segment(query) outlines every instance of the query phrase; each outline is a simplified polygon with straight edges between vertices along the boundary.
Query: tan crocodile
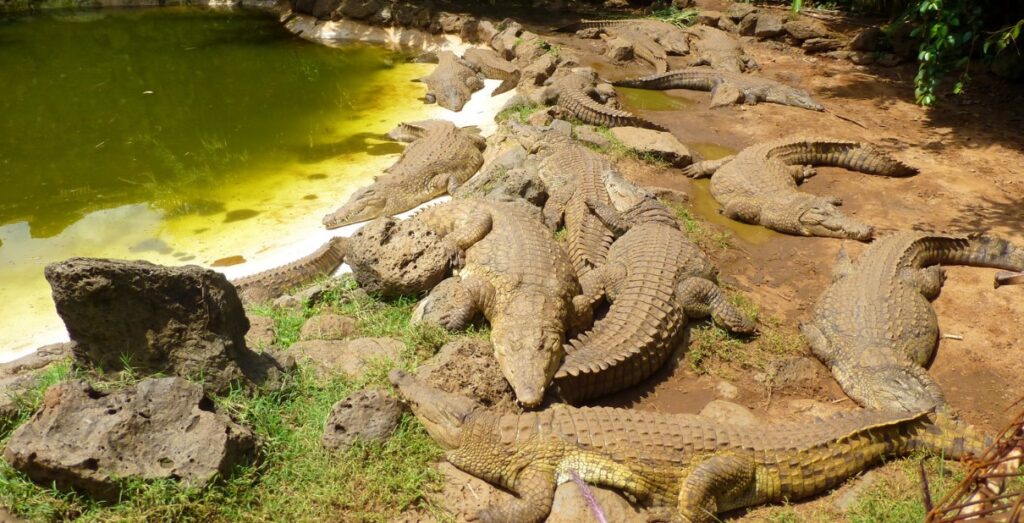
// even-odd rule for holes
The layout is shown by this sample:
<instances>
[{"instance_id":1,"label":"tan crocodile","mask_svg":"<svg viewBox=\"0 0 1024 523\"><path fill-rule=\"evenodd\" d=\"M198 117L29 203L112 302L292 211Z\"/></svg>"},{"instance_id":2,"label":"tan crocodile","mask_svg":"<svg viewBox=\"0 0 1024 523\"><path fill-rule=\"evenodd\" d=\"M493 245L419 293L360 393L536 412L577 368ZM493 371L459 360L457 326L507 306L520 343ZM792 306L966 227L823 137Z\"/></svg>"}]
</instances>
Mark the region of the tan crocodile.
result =
<instances>
[{"instance_id":1,"label":"tan crocodile","mask_svg":"<svg viewBox=\"0 0 1024 523\"><path fill-rule=\"evenodd\" d=\"M859 404L872 409L907 410L936 407L945 408L945 400L939 387L923 367L931 360L938 341L939 329L936 315L929 301L939 294L944 278L942 264L964 265L999 268L1017 271L1024 270L1024 249L996 238L957 236L908 231L889 235L873 242L854 265L841 251L834 281L815 304L811 322L801 327L814 353L831 370L846 393Z\"/></svg>"},{"instance_id":2,"label":"tan crocodile","mask_svg":"<svg viewBox=\"0 0 1024 523\"><path fill-rule=\"evenodd\" d=\"M587 483L621 490L641 506L652 507L654 519L702 523L718 521L716 514L766 503L795 501L822 493L889 458L927 449L950 460L980 454L991 440L942 415L923 413L886 413L867 410L855 411L823 420L741 427L687 414L672 415L615 408L575 408L559 404L542 411L503 415L487 410L469 398L428 387L423 382L398 370L389 377L430 435L447 450L446 459L461 470L515 493L518 498L504 505L483 508L476 516L480 522L539 522L549 514L557 485L578 478Z\"/></svg>"},{"instance_id":3,"label":"tan crocodile","mask_svg":"<svg viewBox=\"0 0 1024 523\"><path fill-rule=\"evenodd\" d=\"M665 49L652 38L642 31L638 29L623 25L618 25L611 31L612 35L625 41L628 42L633 52L633 56L649 64L654 68L656 73L662 73L668 70L668 61Z\"/></svg>"},{"instance_id":4,"label":"tan crocodile","mask_svg":"<svg viewBox=\"0 0 1024 523\"><path fill-rule=\"evenodd\" d=\"M687 36L682 29L672 24L652 18L633 18L631 19L597 20L584 20L559 29L562 32L592 29L603 29L613 34L617 35L619 31L638 31L643 33L662 47L666 53L674 55L685 55L691 52Z\"/></svg>"},{"instance_id":5,"label":"tan crocodile","mask_svg":"<svg viewBox=\"0 0 1024 523\"><path fill-rule=\"evenodd\" d=\"M492 96L500 94L516 88L521 76L521 72L514 64L500 56L497 52L491 49L472 47L465 52L463 58L468 65L482 74L487 78L501 80L501 84L492 92Z\"/></svg>"},{"instance_id":6,"label":"tan crocodile","mask_svg":"<svg viewBox=\"0 0 1024 523\"><path fill-rule=\"evenodd\" d=\"M469 65L450 51L443 51L438 53L438 64L431 74L419 80L427 84L428 89L425 98L427 103L436 103L442 107L455 111L460 111L471 97L472 93L483 88L483 82Z\"/></svg>"},{"instance_id":7,"label":"tan crocodile","mask_svg":"<svg viewBox=\"0 0 1024 523\"><path fill-rule=\"evenodd\" d=\"M656 90L686 89L712 92L714 106L734 100L717 96L721 88L726 85L736 88L740 97L737 101L752 104L763 102L779 104L817 111L823 111L824 107L803 90L761 77L703 67L690 67L638 78L613 82L617 86Z\"/></svg>"},{"instance_id":8,"label":"tan crocodile","mask_svg":"<svg viewBox=\"0 0 1024 523\"><path fill-rule=\"evenodd\" d=\"M611 303L607 315L595 323L593 328L567 344L565 362L554 377L560 396L569 403L575 403L628 388L639 383L657 371L667 360L678 344L680 335L688 319L712 316L716 323L733 332L750 334L756 326L730 303L716 283L717 271L710 260L686 238L673 214L652 196L646 196L620 216L611 206L593 200L586 202L610 227L623 234L611 247L605 264L580 277L584 293L592 302L606 295Z\"/></svg>"},{"instance_id":9,"label":"tan crocodile","mask_svg":"<svg viewBox=\"0 0 1024 523\"><path fill-rule=\"evenodd\" d=\"M873 228L847 216L838 209L842 201L835 197L821 197L798 191L798 183L814 173L801 166L808 165L841 167L864 173L896 177L913 176L917 171L870 146L856 141L824 138L789 137L761 143L747 148L736 155L713 161L698 162L683 170L690 177L711 176L711 194L723 207L723 212L727 217L741 222L757 224L786 234L867 240L873 236Z\"/></svg>"},{"instance_id":10,"label":"tan crocodile","mask_svg":"<svg viewBox=\"0 0 1024 523\"><path fill-rule=\"evenodd\" d=\"M702 65L708 65L713 69L736 73L744 72L758 67L755 60L745 52L742 46L737 39L722 30L704 25L699 25L686 30L687 35L691 36L690 47L698 57L690 63L695 66Z\"/></svg>"},{"instance_id":11,"label":"tan crocodile","mask_svg":"<svg viewBox=\"0 0 1024 523\"><path fill-rule=\"evenodd\" d=\"M562 86L559 90L557 106L567 117L574 118L589 124L608 127L639 127L663 131L667 131L666 128L623 110L615 109L599 103L580 90Z\"/></svg>"},{"instance_id":12,"label":"tan crocodile","mask_svg":"<svg viewBox=\"0 0 1024 523\"><path fill-rule=\"evenodd\" d=\"M239 297L246 303L259 303L275 298L288 291L333 273L343 262L346 243L346 238L335 237L329 240L311 254L291 263L252 275L231 281L238 291Z\"/></svg>"},{"instance_id":13,"label":"tan crocodile","mask_svg":"<svg viewBox=\"0 0 1024 523\"><path fill-rule=\"evenodd\" d=\"M391 216L411 209L453 190L473 176L483 163L481 151L485 146L485 142L479 135L458 128L450 122L443 120L429 120L411 123L403 123L389 134L400 141L411 141L399 159L369 186L357 190L342 207L323 218L323 224L330 229L383 216Z\"/></svg>"},{"instance_id":14,"label":"tan crocodile","mask_svg":"<svg viewBox=\"0 0 1024 523\"><path fill-rule=\"evenodd\" d=\"M438 294L431 293L418 306L414 314L417 318L436 322L453 329L465 327L472 319L482 313L491 325L491 338L499 365L515 392L519 402L528 407L539 404L552 377L561 363L566 330L577 321L589 321L589 309L577 309L573 302L580 292L570 261L541 222L523 204L477 199L458 199L428 208L409 219L425 223L441 237L465 253L461 268L453 278L441 283Z\"/></svg>"}]
</instances>

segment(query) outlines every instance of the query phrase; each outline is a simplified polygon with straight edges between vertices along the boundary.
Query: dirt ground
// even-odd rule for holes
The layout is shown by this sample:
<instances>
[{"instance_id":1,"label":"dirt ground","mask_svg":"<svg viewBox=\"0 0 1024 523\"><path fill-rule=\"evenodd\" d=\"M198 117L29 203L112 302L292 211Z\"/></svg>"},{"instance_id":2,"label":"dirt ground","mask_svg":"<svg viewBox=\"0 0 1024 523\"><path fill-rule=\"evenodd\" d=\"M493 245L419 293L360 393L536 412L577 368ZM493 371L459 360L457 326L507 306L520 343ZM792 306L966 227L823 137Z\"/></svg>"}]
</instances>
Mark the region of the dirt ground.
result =
<instances>
[{"instance_id":1,"label":"dirt ground","mask_svg":"<svg viewBox=\"0 0 1024 523\"><path fill-rule=\"evenodd\" d=\"M709 109L710 94L676 89L666 94L687 101L681 110L647 111L624 107L668 128L681 142L706 149L711 144L733 150L778 137L795 134L856 139L873 143L921 171L918 176L901 179L871 176L835 168L823 168L802 187L809 193L842 196L844 211L875 226L879 232L911 229L941 232L994 234L1024 246L1024 89L976 77L967 95L943 100L933 109L914 105L912 81L917 68L912 64L883 68L812 56L787 45L744 38L744 47L761 65L760 75L805 88L827 107L826 114L770 104ZM949 401L965 420L985 430L998 430L1012 415L1014 402L1024 395L1020 377L1024 374L1024 286L993 288L994 270L951 266L941 295L934 303L942 333L963 339L942 338L930 371L945 391ZM800 322L808 320L813 303L830 282L833 263L841 246L855 259L866 247L861 242L787 236L736 225L716 215L706 190L674 170L623 158L618 164L624 175L643 185L685 191L693 209L706 206L711 212L694 212L710 229L730 233L730 247L709 252L719 267L722 281L758 305L763 316L779 319L781 329L795 333ZM855 408L823 367L797 386L769 389L748 370L738 367L726 373L738 392L727 399L748 407L763 419L789 418L807 398L834 409ZM671 413L697 413L709 402L722 397L719 377L697 375L682 361L642 386L598 403ZM595 40L583 40L542 27L529 27L549 41L574 51L608 80L651 73L643 64L609 65ZM817 520L834 499L857 487L855 480L832 494L795 507L799 520ZM739 517L740 522L773 519L760 510ZM685 66L686 57L669 57L673 67Z\"/></svg>"}]
</instances>

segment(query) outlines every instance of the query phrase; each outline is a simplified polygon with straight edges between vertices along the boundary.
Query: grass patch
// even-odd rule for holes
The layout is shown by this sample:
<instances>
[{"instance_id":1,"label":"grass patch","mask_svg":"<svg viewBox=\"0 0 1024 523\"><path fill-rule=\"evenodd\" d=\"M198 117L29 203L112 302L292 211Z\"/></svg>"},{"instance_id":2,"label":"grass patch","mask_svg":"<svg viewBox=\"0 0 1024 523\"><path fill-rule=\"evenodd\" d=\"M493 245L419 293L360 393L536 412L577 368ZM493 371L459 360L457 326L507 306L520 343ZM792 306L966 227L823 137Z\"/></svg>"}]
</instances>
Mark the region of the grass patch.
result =
<instances>
[{"instance_id":1,"label":"grass patch","mask_svg":"<svg viewBox=\"0 0 1024 523\"><path fill-rule=\"evenodd\" d=\"M689 239L704 251L723 250L732 246L730 232L720 232L708 227L705 223L696 218L685 205L662 200L662 203L674 211L682 226L683 231Z\"/></svg>"},{"instance_id":2,"label":"grass patch","mask_svg":"<svg viewBox=\"0 0 1024 523\"><path fill-rule=\"evenodd\" d=\"M923 521L926 514L923 502L919 471L919 464L923 462L927 475L932 499L936 502L953 489L964 476L964 469L959 463L943 460L941 457L924 452L919 452L906 459L894 462L886 466L889 473L868 488L860 495L848 514L851 523L898 523ZM878 471L883 474L887 471Z\"/></svg>"},{"instance_id":3,"label":"grass patch","mask_svg":"<svg viewBox=\"0 0 1024 523\"><path fill-rule=\"evenodd\" d=\"M692 25L700 11L694 7L682 9L672 5L669 5L662 8L653 10L650 17L675 25L682 28Z\"/></svg>"},{"instance_id":4,"label":"grass patch","mask_svg":"<svg viewBox=\"0 0 1024 523\"><path fill-rule=\"evenodd\" d=\"M495 122L502 123L510 119L513 119L521 123L526 123L530 115L543 108L540 105L531 103L526 104L520 104L501 110L495 117Z\"/></svg>"}]
</instances>

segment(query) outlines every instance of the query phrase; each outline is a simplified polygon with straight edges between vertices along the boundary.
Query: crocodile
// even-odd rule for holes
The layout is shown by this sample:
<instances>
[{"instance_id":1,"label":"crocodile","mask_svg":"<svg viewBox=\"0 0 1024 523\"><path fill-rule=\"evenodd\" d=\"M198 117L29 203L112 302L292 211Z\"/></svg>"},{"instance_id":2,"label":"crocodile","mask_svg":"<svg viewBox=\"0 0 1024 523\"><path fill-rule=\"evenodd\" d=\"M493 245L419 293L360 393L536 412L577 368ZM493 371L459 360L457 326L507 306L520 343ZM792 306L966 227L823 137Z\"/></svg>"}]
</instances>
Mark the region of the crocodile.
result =
<instances>
[{"instance_id":1,"label":"crocodile","mask_svg":"<svg viewBox=\"0 0 1024 523\"><path fill-rule=\"evenodd\" d=\"M560 87L558 96L557 107L568 116L589 124L608 127L639 127L668 132L666 128L623 110L615 109L598 103L581 90L568 87Z\"/></svg>"},{"instance_id":2,"label":"crocodile","mask_svg":"<svg viewBox=\"0 0 1024 523\"><path fill-rule=\"evenodd\" d=\"M803 325L802 330L814 353L832 372L843 389L853 400L869 409L908 410L934 407L945 408L945 400L939 387L923 368L932 358L938 341L939 329L936 315L929 301L937 296L944 280L943 264L991 267L1019 271L1024 269L1024 249L1001 239L986 237L955 236L909 231L889 235L874 241L854 264L841 250L833 282L815 304L810 322Z\"/></svg>"},{"instance_id":3,"label":"crocodile","mask_svg":"<svg viewBox=\"0 0 1024 523\"><path fill-rule=\"evenodd\" d=\"M722 213L733 220L760 225L781 232L794 235L870 240L873 235L873 228L845 215L836 207L842 203L837 197L821 197L798 191L798 184L814 173L802 165L835 166L865 173L897 177L912 176L918 171L870 146L856 141L822 138L789 137L750 146L734 156L692 164L682 171L690 177L711 176L711 194L723 207Z\"/></svg>"},{"instance_id":4,"label":"crocodile","mask_svg":"<svg viewBox=\"0 0 1024 523\"><path fill-rule=\"evenodd\" d=\"M258 303L277 297L290 290L332 273L342 264L346 248L346 238L336 237L330 239L309 255L282 266L231 281L244 303Z\"/></svg>"},{"instance_id":5,"label":"crocodile","mask_svg":"<svg viewBox=\"0 0 1024 523\"><path fill-rule=\"evenodd\" d=\"M544 410L508 415L486 409L468 397L435 389L397 369L388 376L429 434L446 450L445 458L457 468L518 495L505 504L483 508L475 517L482 522L539 522L549 514L557 485L579 477L583 482L620 490L640 506L649 507L654 518L695 523L718 521L716 514L761 504L797 500L822 493L889 457L903 456L919 450L929 450L950 460L979 455L992 439L945 415L926 412L899 413L859 410L824 419L746 427L727 424L692 414L667 414L606 407L577 408L558 403Z\"/></svg>"},{"instance_id":6,"label":"crocodile","mask_svg":"<svg viewBox=\"0 0 1024 523\"><path fill-rule=\"evenodd\" d=\"M692 38L691 47L699 57L690 64L693 65L706 65L714 69L728 72L739 73L758 68L756 61L751 56L746 54L740 43L726 32L719 29L703 25L687 29L686 34Z\"/></svg>"},{"instance_id":7,"label":"crocodile","mask_svg":"<svg viewBox=\"0 0 1024 523\"><path fill-rule=\"evenodd\" d=\"M716 283L717 270L707 256L686 238L673 214L649 193L620 215L610 205L591 199L585 203L611 228L622 235L611 245L606 263L579 278L585 298L592 303L607 295L611 304L605 317L596 322L592 329L567 343L565 361L554 377L560 395L566 402L574 404L636 385L658 370L673 352L688 319L711 316L717 324L733 332L750 334L756 326L731 304Z\"/></svg>"},{"instance_id":8,"label":"crocodile","mask_svg":"<svg viewBox=\"0 0 1024 523\"><path fill-rule=\"evenodd\" d=\"M823 112L824 107L803 90L761 77L703 67L689 67L664 73L614 82L616 86L655 90L686 89L712 92L713 97L723 85L735 86L745 103L752 104L766 102Z\"/></svg>"},{"instance_id":9,"label":"crocodile","mask_svg":"<svg viewBox=\"0 0 1024 523\"><path fill-rule=\"evenodd\" d=\"M691 52L687 36L682 29L672 24L656 19L635 18L633 19L598 20L585 20L560 28L560 32L573 32L588 29L603 29L616 35L621 30L641 32L661 46L666 53L673 55L685 55Z\"/></svg>"},{"instance_id":10,"label":"crocodile","mask_svg":"<svg viewBox=\"0 0 1024 523\"><path fill-rule=\"evenodd\" d=\"M472 47L464 53L463 59L469 66L478 71L487 78L501 80L501 84L492 92L492 97L516 88L520 80L521 72L514 64L500 56L497 52L491 49Z\"/></svg>"},{"instance_id":11,"label":"crocodile","mask_svg":"<svg viewBox=\"0 0 1024 523\"><path fill-rule=\"evenodd\" d=\"M454 264L461 267L451 279L443 281L438 295L432 293L419 303L414 314L452 329L463 328L481 312L491 325L491 338L499 365L516 394L517 400L525 406L534 406L542 401L546 388L564 356L563 345L567 328L589 320L588 309L578 308L574 301L581 293L568 257L555 241L551 233L523 204L479 199L457 199L425 209L409 219L425 223L442 238L457 247L465 255Z\"/></svg>"},{"instance_id":12,"label":"crocodile","mask_svg":"<svg viewBox=\"0 0 1024 523\"><path fill-rule=\"evenodd\" d=\"M664 48L644 32L640 30L622 26L618 26L612 33L616 37L623 39L629 43L633 51L633 55L637 58L652 65L657 73L662 73L668 71L668 65L666 52Z\"/></svg>"},{"instance_id":13,"label":"crocodile","mask_svg":"<svg viewBox=\"0 0 1024 523\"><path fill-rule=\"evenodd\" d=\"M428 120L410 123L404 123L388 134L401 141L410 141L400 158L370 185L357 190L342 207L324 217L323 222L326 228L332 229L382 216L391 216L414 208L447 192L451 192L474 175L483 163L482 151L486 142L478 135L456 127L453 123L443 120Z\"/></svg>"},{"instance_id":14,"label":"crocodile","mask_svg":"<svg viewBox=\"0 0 1024 523\"><path fill-rule=\"evenodd\" d=\"M437 54L438 60L438 66L427 76L418 80L426 83L428 89L424 99L428 103L436 103L440 106L456 112L461 110L471 97L472 93L483 88L483 82L468 64L450 51L442 51Z\"/></svg>"}]
</instances>

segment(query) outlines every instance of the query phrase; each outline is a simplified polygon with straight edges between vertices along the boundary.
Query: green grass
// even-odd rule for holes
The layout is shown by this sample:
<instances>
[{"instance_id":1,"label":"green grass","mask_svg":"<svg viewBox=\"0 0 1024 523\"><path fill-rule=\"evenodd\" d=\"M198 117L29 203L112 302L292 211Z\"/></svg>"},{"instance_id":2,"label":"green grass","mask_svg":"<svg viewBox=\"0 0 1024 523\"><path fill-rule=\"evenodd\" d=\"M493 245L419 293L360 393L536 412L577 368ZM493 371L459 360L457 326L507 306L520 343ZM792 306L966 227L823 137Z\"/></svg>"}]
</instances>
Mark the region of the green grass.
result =
<instances>
[{"instance_id":1,"label":"green grass","mask_svg":"<svg viewBox=\"0 0 1024 523\"><path fill-rule=\"evenodd\" d=\"M919 452L906 459L895 462L888 466L892 473L885 475L861 494L848 514L851 523L906 523L923 521L926 513L923 501L923 493L920 480L919 464L924 463L932 500L936 503L961 481L964 475L963 467L956 463L944 460L940 457L923 452Z\"/></svg>"},{"instance_id":2,"label":"green grass","mask_svg":"<svg viewBox=\"0 0 1024 523\"><path fill-rule=\"evenodd\" d=\"M686 27L693 24L699 12L698 8L688 8L682 9L670 5L664 8L654 10L651 14L651 17L657 19L670 23L679 27Z\"/></svg>"},{"instance_id":3,"label":"green grass","mask_svg":"<svg viewBox=\"0 0 1024 523\"><path fill-rule=\"evenodd\" d=\"M521 123L526 123L530 115L543 108L539 105L530 103L526 104L517 105L505 109L499 112L495 117L495 122L502 123L512 118Z\"/></svg>"},{"instance_id":4,"label":"green grass","mask_svg":"<svg viewBox=\"0 0 1024 523\"><path fill-rule=\"evenodd\" d=\"M239 468L218 484L204 489L186 488L173 481L126 482L120 503L101 503L82 495L64 493L36 484L0 460L0 504L31 520L140 521L390 521L406 509L420 509L443 516L424 496L440 486L439 474L429 465L440 458L441 452L413 416L406 414L394 435L384 443L361 444L341 453L328 452L321 444L322 429L332 404L367 386L391 389L385 376L394 366L410 370L456 336L486 336L486 328L456 335L435 327L407 325L415 299L382 300L365 297L350 281L327 292L323 302L297 310L255 307L249 312L274 318L279 343L283 348L295 342L305 319L327 310L356 317L361 336L393 336L406 344L398 362L378 361L359 380L341 376L320 378L314 370L303 365L287 376L279 390L260 390L250 395L239 389L214 399L220 407L254 430L262 443L258 462ZM46 386L76 374L107 388L119 388L141 378L128 371L103 379L84 371L75 374L66 363L46 372L37 391L26 395L25 413L11 426L22 423L38 406ZM0 431L0 446L5 444L12 430Z\"/></svg>"},{"instance_id":5,"label":"green grass","mask_svg":"<svg viewBox=\"0 0 1024 523\"><path fill-rule=\"evenodd\" d=\"M694 216L686 205L662 200L662 203L674 211L682 226L682 230L692 242L705 251L723 250L732 246L730 233L716 231L705 223Z\"/></svg>"}]
</instances>

